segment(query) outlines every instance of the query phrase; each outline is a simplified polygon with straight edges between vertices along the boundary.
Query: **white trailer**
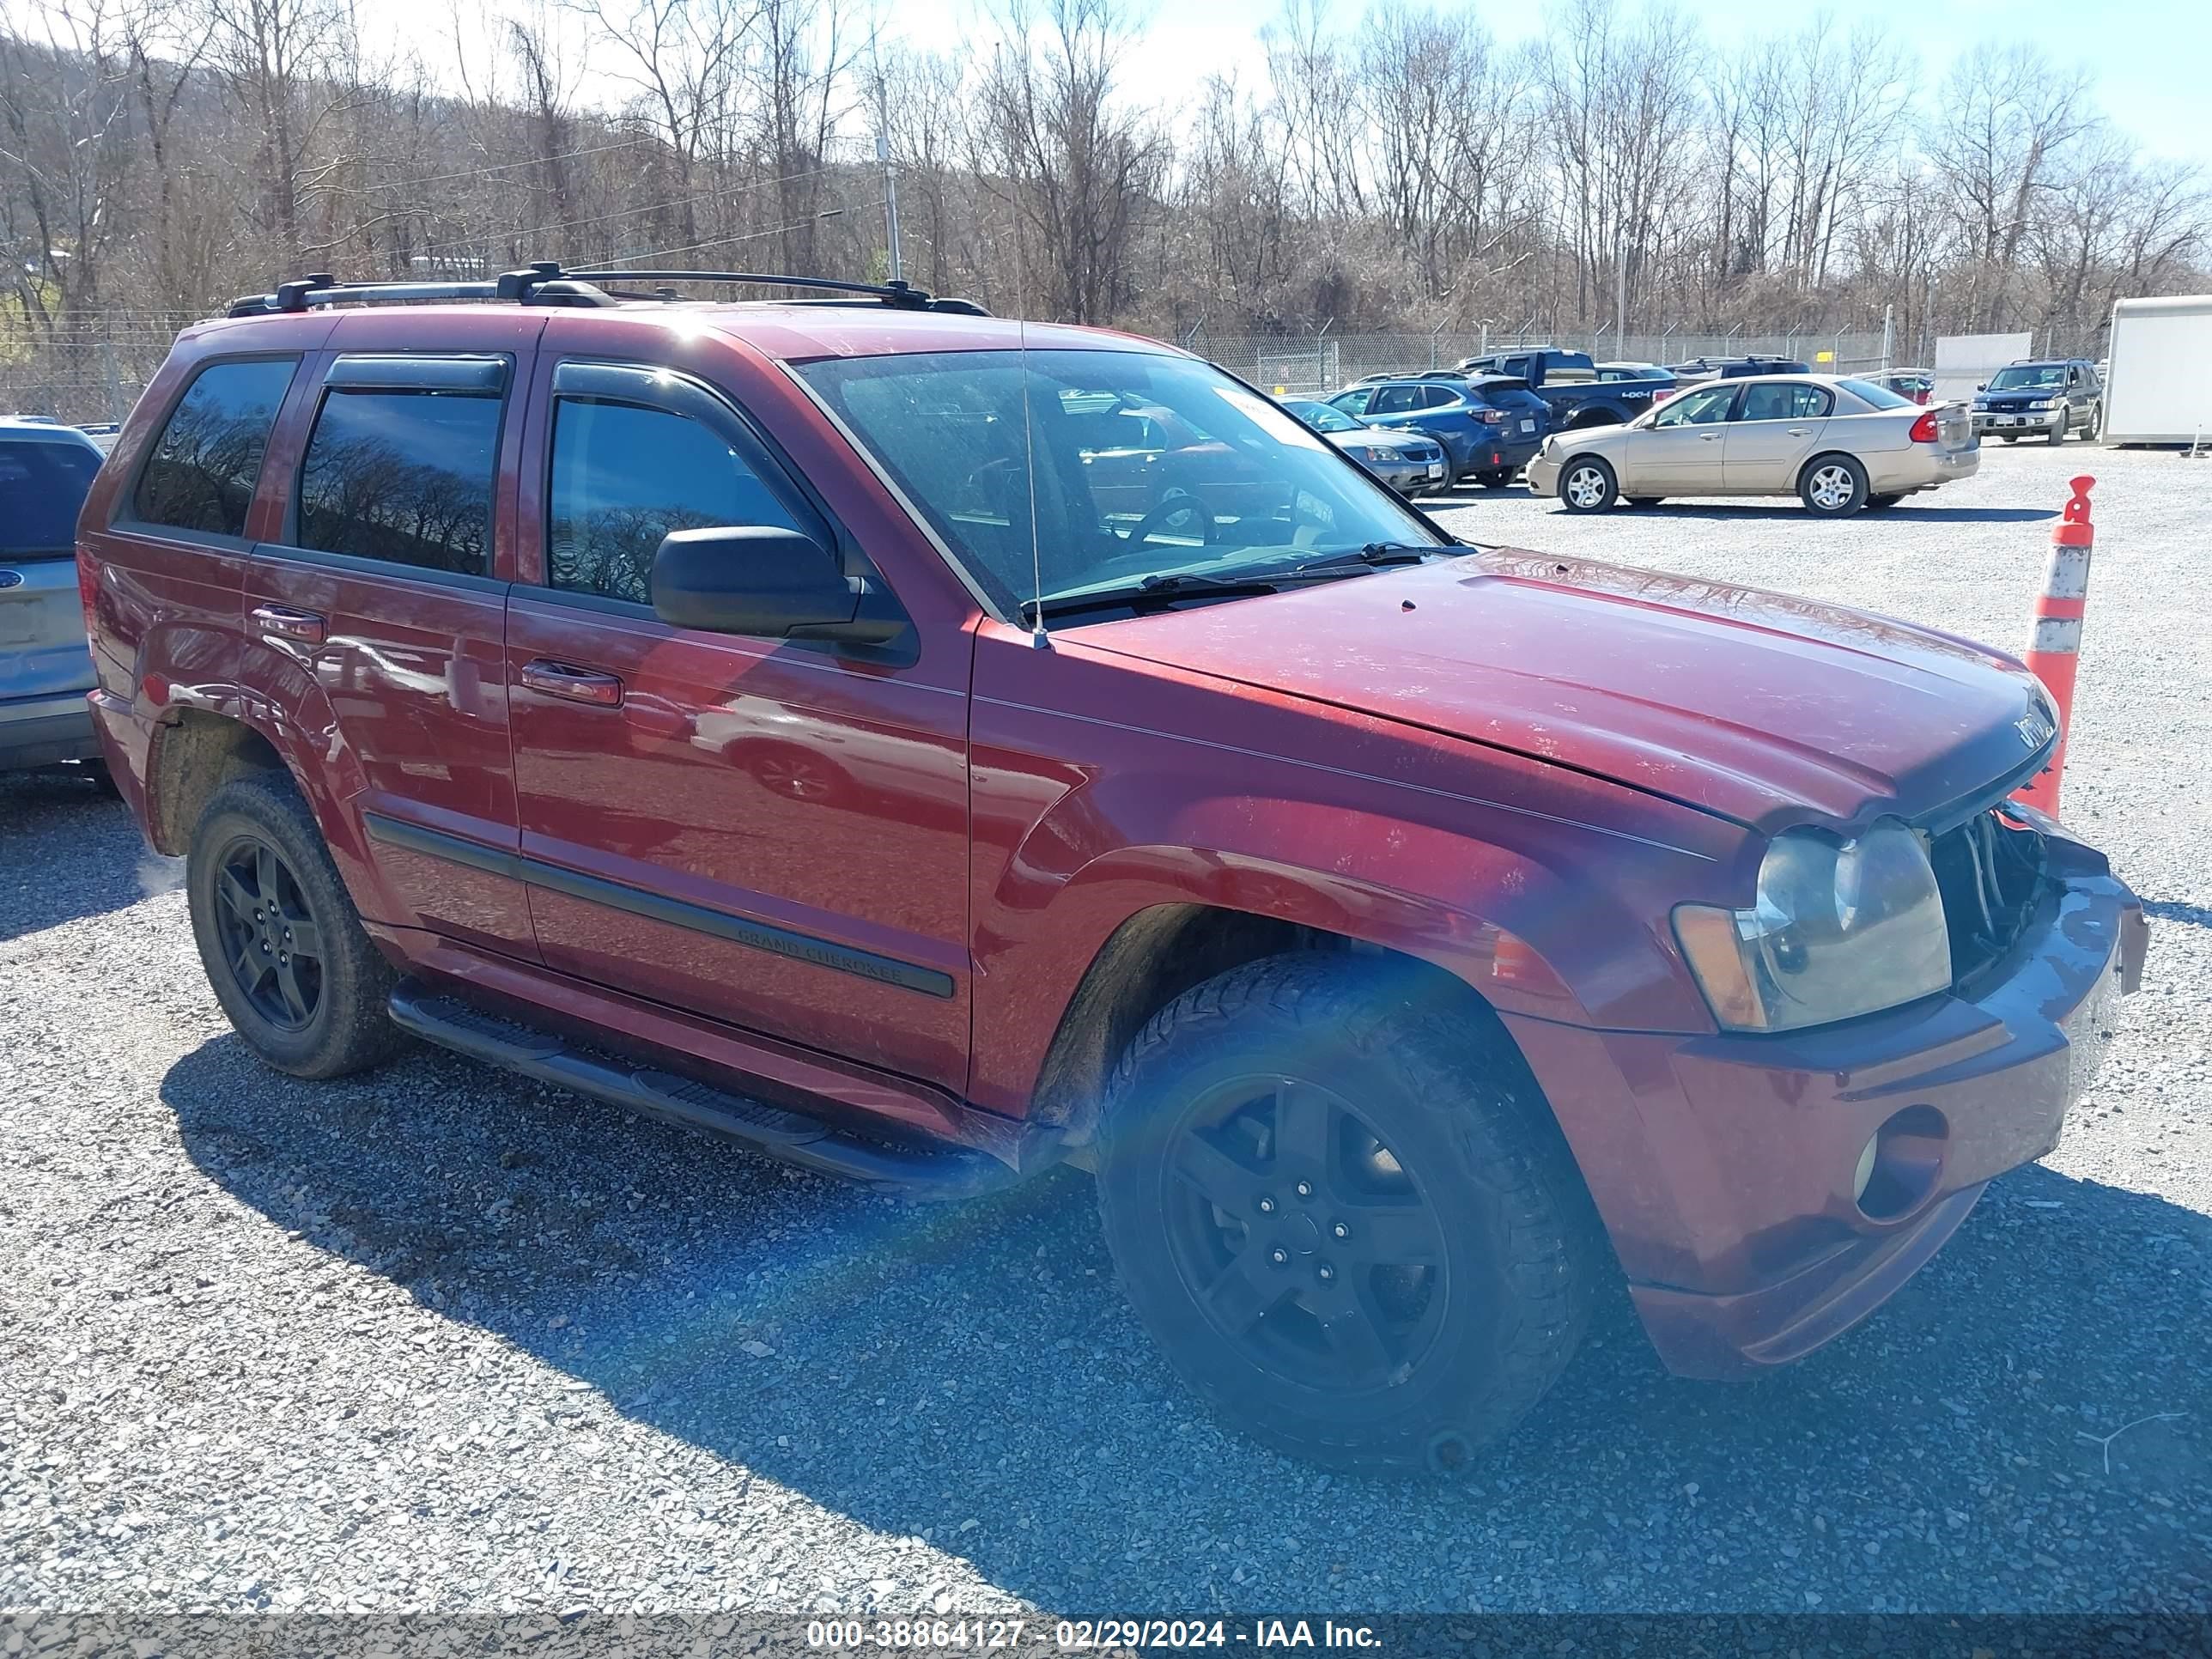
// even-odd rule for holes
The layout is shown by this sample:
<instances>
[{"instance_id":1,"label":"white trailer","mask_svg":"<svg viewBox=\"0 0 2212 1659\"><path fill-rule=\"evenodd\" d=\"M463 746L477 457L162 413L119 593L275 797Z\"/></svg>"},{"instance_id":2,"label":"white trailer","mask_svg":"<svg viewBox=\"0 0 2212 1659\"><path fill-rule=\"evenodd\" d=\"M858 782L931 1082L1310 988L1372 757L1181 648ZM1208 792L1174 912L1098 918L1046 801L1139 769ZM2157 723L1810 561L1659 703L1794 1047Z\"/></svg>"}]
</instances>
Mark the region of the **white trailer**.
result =
<instances>
[{"instance_id":1,"label":"white trailer","mask_svg":"<svg viewBox=\"0 0 2212 1659\"><path fill-rule=\"evenodd\" d=\"M2115 303L2111 325L2101 436L2106 444L2190 444L2212 431L2212 295L2123 299Z\"/></svg>"}]
</instances>

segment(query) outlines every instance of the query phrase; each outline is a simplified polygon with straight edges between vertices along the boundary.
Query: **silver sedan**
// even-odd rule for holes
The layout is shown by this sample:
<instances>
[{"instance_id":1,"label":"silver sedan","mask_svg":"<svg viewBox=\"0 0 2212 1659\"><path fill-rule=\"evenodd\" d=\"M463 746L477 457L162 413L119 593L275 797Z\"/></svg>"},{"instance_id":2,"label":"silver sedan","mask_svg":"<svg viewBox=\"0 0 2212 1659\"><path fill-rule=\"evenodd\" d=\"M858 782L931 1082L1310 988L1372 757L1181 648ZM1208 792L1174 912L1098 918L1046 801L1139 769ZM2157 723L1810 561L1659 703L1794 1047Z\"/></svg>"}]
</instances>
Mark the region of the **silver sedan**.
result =
<instances>
[{"instance_id":1,"label":"silver sedan","mask_svg":"<svg viewBox=\"0 0 2212 1659\"><path fill-rule=\"evenodd\" d=\"M1972 475L1978 467L1978 445L1968 412L1957 404L1923 408L1869 380L1827 376L1774 375L1725 380L1677 393L1628 424L1592 428L1554 434L1527 467L1533 492L1558 497L1571 512L1596 512L1621 501L1644 506L1670 496L1796 495L1815 515L1835 516L1893 505L1904 496Z\"/></svg>"}]
</instances>

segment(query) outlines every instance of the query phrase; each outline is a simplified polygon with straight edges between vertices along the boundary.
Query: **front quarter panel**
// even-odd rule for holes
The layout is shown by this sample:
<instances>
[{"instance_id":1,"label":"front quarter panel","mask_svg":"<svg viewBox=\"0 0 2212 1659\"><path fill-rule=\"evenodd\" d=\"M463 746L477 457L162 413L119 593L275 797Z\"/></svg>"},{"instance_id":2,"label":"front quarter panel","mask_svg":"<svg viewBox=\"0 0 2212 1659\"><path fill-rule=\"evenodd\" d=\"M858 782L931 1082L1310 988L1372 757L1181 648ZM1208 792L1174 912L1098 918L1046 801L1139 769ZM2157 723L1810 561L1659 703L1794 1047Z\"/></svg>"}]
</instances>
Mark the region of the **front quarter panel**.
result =
<instances>
[{"instance_id":1,"label":"front quarter panel","mask_svg":"<svg viewBox=\"0 0 2212 1659\"><path fill-rule=\"evenodd\" d=\"M987 622L978 630L974 698L971 898L975 978L973 1100L991 1110L1024 1114L1063 1012L1087 966L1124 921L1160 903L1200 903L1310 927L1428 960L1465 980L1501 1009L1571 1024L1682 1031L1710 1031L1711 1018L1680 966L1666 919L1680 899L1741 902L1746 838L1723 822L1588 775L1352 712L1143 663L1063 636L1040 652L1025 633ZM1541 959L1534 972L1498 951L1501 929ZM1103 640L1119 623L1079 630Z\"/></svg>"}]
</instances>

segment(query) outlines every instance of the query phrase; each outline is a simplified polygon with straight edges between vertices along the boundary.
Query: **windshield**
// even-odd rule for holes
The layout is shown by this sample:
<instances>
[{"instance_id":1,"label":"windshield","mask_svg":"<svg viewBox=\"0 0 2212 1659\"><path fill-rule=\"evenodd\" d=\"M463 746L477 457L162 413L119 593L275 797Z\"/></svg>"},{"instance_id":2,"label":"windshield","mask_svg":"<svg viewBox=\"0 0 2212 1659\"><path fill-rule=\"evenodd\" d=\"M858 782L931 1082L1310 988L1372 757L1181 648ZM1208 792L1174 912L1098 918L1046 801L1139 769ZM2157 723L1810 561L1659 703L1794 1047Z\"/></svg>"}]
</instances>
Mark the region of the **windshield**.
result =
<instances>
[{"instance_id":1,"label":"windshield","mask_svg":"<svg viewBox=\"0 0 2212 1659\"><path fill-rule=\"evenodd\" d=\"M1355 420L1331 405L1306 400L1297 400L1285 403L1283 406L1314 430L1325 434L1351 432L1363 429L1364 422Z\"/></svg>"},{"instance_id":2,"label":"windshield","mask_svg":"<svg viewBox=\"0 0 2212 1659\"><path fill-rule=\"evenodd\" d=\"M1991 390L2054 389L2063 387L2065 383L2065 369L2063 365L2010 366L1999 371L1989 384Z\"/></svg>"},{"instance_id":3,"label":"windshield","mask_svg":"<svg viewBox=\"0 0 2212 1659\"><path fill-rule=\"evenodd\" d=\"M84 445L40 440L0 442L0 556L61 556L73 551L76 519L102 459L99 453Z\"/></svg>"},{"instance_id":4,"label":"windshield","mask_svg":"<svg viewBox=\"0 0 2212 1659\"><path fill-rule=\"evenodd\" d=\"M1187 358L1124 350L969 351L820 360L793 365L888 471L988 596L1009 617L1027 601L1169 574L1243 575L1384 544L1452 545L1361 470L1277 406L1210 366Z\"/></svg>"},{"instance_id":5,"label":"windshield","mask_svg":"<svg viewBox=\"0 0 2212 1659\"><path fill-rule=\"evenodd\" d=\"M1837 381L1838 385L1874 408L1886 410L1912 406L1911 400L1890 389L1870 381L1848 378Z\"/></svg>"}]
</instances>

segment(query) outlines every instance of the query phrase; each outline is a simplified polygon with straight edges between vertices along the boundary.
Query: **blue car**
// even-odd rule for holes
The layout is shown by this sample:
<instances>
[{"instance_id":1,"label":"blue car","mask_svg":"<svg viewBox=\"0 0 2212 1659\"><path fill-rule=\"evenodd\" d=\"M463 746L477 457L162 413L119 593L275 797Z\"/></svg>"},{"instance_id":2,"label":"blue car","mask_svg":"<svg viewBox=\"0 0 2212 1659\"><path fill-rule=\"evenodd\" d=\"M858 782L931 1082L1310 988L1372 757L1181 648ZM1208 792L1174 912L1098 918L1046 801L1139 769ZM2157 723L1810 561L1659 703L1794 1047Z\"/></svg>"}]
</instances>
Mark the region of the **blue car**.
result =
<instances>
[{"instance_id":1,"label":"blue car","mask_svg":"<svg viewBox=\"0 0 2212 1659\"><path fill-rule=\"evenodd\" d=\"M96 763L100 752L86 696L94 682L74 556L76 516L104 457L92 439L76 428L35 417L0 417L0 771L85 762L88 776L105 778Z\"/></svg>"},{"instance_id":2,"label":"blue car","mask_svg":"<svg viewBox=\"0 0 2212 1659\"><path fill-rule=\"evenodd\" d=\"M1533 412L1500 409L1464 378L1439 373L1364 381L1329 398L1329 404L1375 426L1416 430L1437 440L1445 449L1448 489L1471 477L1492 488L1508 484L1538 449L1545 435L1545 422Z\"/></svg>"}]
</instances>

